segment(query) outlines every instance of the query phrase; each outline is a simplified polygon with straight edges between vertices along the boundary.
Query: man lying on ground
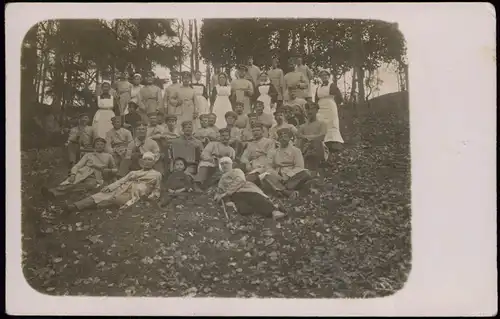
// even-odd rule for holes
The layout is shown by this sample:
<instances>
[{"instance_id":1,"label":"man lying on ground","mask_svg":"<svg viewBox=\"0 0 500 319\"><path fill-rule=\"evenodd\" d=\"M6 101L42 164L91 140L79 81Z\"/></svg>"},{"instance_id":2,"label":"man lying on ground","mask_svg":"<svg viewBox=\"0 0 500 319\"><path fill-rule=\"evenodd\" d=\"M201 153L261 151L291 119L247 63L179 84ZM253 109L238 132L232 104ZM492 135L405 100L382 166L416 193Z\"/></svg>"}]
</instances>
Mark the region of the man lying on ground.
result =
<instances>
[{"instance_id":1,"label":"man lying on ground","mask_svg":"<svg viewBox=\"0 0 500 319\"><path fill-rule=\"evenodd\" d=\"M214 141L209 143L204 149L201 154L201 160L198 166L198 170L197 174L194 179L195 181L195 191L201 192L203 187L207 186L206 183L213 175L217 173L218 163L219 159L223 157L229 157L233 159L235 158L235 150L229 145L230 133L228 129L220 129L220 141Z\"/></svg>"},{"instance_id":2,"label":"man lying on ground","mask_svg":"<svg viewBox=\"0 0 500 319\"><path fill-rule=\"evenodd\" d=\"M284 212L279 211L271 201L268 196L263 193L261 189L251 182L245 180L244 172L237 168L233 168L233 163L230 157L222 157L219 162L219 170L223 173L219 181L218 186L217 193L214 198L216 202L222 201L226 201L234 204L238 213L242 215L259 214L266 217L272 217L275 219L281 218L285 216Z\"/></svg>"},{"instance_id":3,"label":"man lying on ground","mask_svg":"<svg viewBox=\"0 0 500 319\"><path fill-rule=\"evenodd\" d=\"M70 193L83 192L90 189L94 189L104 184L104 176L116 173L117 171L113 157L111 154L104 152L106 143L105 139L99 138L94 139L94 145L95 151L90 153L86 153L75 166L72 167L70 176L57 186L57 187L49 189L45 187L42 187L42 193L46 198L53 199Z\"/></svg>"},{"instance_id":4,"label":"man lying on ground","mask_svg":"<svg viewBox=\"0 0 500 319\"><path fill-rule=\"evenodd\" d=\"M292 135L290 129L286 128L282 128L278 132L279 147L269 153L268 158L270 164L270 168L260 175L261 183L264 189L268 189L272 192L283 195L287 197L294 198L298 197L298 190L305 188L309 188L314 194L318 191L311 187L313 180L309 170L305 169L304 164L304 160L300 149L292 145L290 141Z\"/></svg>"},{"instance_id":5,"label":"man lying on ground","mask_svg":"<svg viewBox=\"0 0 500 319\"><path fill-rule=\"evenodd\" d=\"M156 161L156 155L150 152L145 152L140 162L142 169L130 172L124 177L113 183L103 188L100 192L85 198L68 206L68 211L74 211L97 207L101 208L111 206L117 206L121 209L128 207L134 204L143 197L148 196L149 199L158 200L160 195L162 174L152 168Z\"/></svg>"}]
</instances>

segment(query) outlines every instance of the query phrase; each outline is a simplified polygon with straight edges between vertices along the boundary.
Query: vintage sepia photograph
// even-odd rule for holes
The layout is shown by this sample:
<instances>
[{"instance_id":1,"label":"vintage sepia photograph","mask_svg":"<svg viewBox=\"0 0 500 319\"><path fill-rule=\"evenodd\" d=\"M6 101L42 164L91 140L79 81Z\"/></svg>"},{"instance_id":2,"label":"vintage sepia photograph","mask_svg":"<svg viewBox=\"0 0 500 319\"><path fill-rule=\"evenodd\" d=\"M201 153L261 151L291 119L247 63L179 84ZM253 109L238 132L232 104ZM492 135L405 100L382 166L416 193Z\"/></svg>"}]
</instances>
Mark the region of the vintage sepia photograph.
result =
<instances>
[{"instance_id":1,"label":"vintage sepia photograph","mask_svg":"<svg viewBox=\"0 0 500 319\"><path fill-rule=\"evenodd\" d=\"M393 295L405 285L412 267L411 222L409 92L409 69L405 39L396 22L364 19L273 19L269 18L183 19L59 19L37 22L26 34L21 47L22 267L27 284L40 293L56 296L218 297L259 298L373 298Z\"/></svg>"}]
</instances>

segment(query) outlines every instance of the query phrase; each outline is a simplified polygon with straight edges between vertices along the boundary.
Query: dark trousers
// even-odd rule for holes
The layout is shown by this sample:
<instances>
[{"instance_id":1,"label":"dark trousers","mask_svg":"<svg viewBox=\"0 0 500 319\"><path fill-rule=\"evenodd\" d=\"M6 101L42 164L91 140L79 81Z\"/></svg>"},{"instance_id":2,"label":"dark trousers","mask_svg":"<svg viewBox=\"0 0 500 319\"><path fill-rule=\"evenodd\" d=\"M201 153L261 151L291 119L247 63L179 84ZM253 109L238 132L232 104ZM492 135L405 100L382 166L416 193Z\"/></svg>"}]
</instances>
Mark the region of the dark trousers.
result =
<instances>
[{"instance_id":1,"label":"dark trousers","mask_svg":"<svg viewBox=\"0 0 500 319\"><path fill-rule=\"evenodd\" d=\"M274 205L269 199L265 197L260 194L251 192L238 192L231 195L229 199L234 203L237 209L239 214L244 215L257 214L261 215L265 217L271 217L272 213L275 209Z\"/></svg>"}]
</instances>

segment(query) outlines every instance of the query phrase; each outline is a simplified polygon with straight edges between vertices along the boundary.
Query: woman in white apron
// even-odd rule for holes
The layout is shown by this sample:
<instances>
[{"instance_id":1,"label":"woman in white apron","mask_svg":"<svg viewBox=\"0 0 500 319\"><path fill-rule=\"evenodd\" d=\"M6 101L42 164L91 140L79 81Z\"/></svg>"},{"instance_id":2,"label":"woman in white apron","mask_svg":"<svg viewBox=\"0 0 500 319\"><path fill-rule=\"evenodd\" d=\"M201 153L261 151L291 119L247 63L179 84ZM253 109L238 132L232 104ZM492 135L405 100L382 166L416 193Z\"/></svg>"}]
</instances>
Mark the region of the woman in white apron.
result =
<instances>
[{"instance_id":1,"label":"woman in white apron","mask_svg":"<svg viewBox=\"0 0 500 319\"><path fill-rule=\"evenodd\" d=\"M219 128L226 128L225 114L230 111L232 111L232 106L231 102L229 98L231 94L231 86L228 84L226 74L220 74L218 78L219 84L215 86L212 91L211 98L211 113L215 113L217 117L216 121L215 126Z\"/></svg>"},{"instance_id":2,"label":"woman in white apron","mask_svg":"<svg viewBox=\"0 0 500 319\"><path fill-rule=\"evenodd\" d=\"M202 75L200 71L196 71L195 76L195 82L191 84L192 86L195 91L195 100L196 98L199 114L199 115L206 114L210 113L210 109L208 101L208 96L206 87L203 83L199 82L201 81L201 75ZM199 122L200 122L199 118L198 118L195 123L196 129L200 128L201 127Z\"/></svg>"},{"instance_id":3,"label":"woman in white apron","mask_svg":"<svg viewBox=\"0 0 500 319\"><path fill-rule=\"evenodd\" d=\"M339 120L337 104L342 102L342 96L336 84L330 81L330 73L323 69L319 74L323 82L317 86L315 101L319 106L319 110L317 114L317 120L324 121L327 125L327 133L324 140L325 143L331 151L335 150L339 145L344 143L340 130Z\"/></svg>"},{"instance_id":4,"label":"woman in white apron","mask_svg":"<svg viewBox=\"0 0 500 319\"><path fill-rule=\"evenodd\" d=\"M138 74L134 74L132 81L131 96L130 101L136 103L138 106L139 104L139 93L143 85L141 85L142 77L141 75L137 73ZM127 108L127 112L128 114L128 110Z\"/></svg>"},{"instance_id":5,"label":"woman in white apron","mask_svg":"<svg viewBox=\"0 0 500 319\"><path fill-rule=\"evenodd\" d=\"M262 72L259 80L259 84L257 88L258 96L257 100L264 102L264 111L262 112L269 114L273 114L275 110L275 104L277 100L277 91L273 84L269 80L268 76L266 72Z\"/></svg>"},{"instance_id":6,"label":"woman in white apron","mask_svg":"<svg viewBox=\"0 0 500 319\"><path fill-rule=\"evenodd\" d=\"M106 133L112 129L113 127L111 120L115 115L113 111L115 104L114 96L110 94L111 85L107 82L104 82L101 87L103 93L97 98L98 110L94 116L92 125L94 132L94 138L98 137L106 139Z\"/></svg>"}]
</instances>

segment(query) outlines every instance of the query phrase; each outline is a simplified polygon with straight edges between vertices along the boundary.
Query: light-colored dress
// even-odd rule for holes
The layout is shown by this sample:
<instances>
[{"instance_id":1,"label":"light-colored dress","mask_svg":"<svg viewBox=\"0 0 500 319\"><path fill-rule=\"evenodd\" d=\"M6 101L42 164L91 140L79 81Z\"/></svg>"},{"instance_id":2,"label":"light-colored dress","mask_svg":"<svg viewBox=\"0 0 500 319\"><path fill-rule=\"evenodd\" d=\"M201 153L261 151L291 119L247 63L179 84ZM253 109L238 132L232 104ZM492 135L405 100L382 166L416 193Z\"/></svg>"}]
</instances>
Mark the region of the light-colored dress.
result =
<instances>
[{"instance_id":1,"label":"light-colored dress","mask_svg":"<svg viewBox=\"0 0 500 319\"><path fill-rule=\"evenodd\" d=\"M254 94L254 88L252 82L246 79L236 79L231 82L231 93L235 102L242 102L244 105L244 109L243 113L248 115L251 111L251 98ZM245 90L248 90L248 93L245 93Z\"/></svg>"},{"instance_id":2,"label":"light-colored dress","mask_svg":"<svg viewBox=\"0 0 500 319\"><path fill-rule=\"evenodd\" d=\"M168 114L172 114L177 116L177 125L180 129L182 126L182 121L191 121L195 120L194 115L195 112L198 113L197 101L195 97L195 90L190 86L182 86L172 92L172 97L179 101L178 105L174 107L168 107L167 112Z\"/></svg>"},{"instance_id":3,"label":"light-colored dress","mask_svg":"<svg viewBox=\"0 0 500 319\"><path fill-rule=\"evenodd\" d=\"M318 86L316 96L317 94L319 109L317 115L317 119L326 123L327 127L327 133L325 137L324 142L336 142L343 143L344 141L341 135L337 105L333 96L331 86L335 84L331 83L327 85Z\"/></svg>"},{"instance_id":4,"label":"light-colored dress","mask_svg":"<svg viewBox=\"0 0 500 319\"><path fill-rule=\"evenodd\" d=\"M132 102L136 102L134 103L139 104L139 93L143 85L136 85L138 86L132 85L131 92L131 96L130 101ZM127 108L127 114L128 112L128 106Z\"/></svg>"},{"instance_id":5,"label":"light-colored dress","mask_svg":"<svg viewBox=\"0 0 500 319\"><path fill-rule=\"evenodd\" d=\"M283 101L284 80L284 74L282 70L283 69L277 68L273 69L268 72L268 76L271 83L273 84L277 91L277 100L279 101Z\"/></svg>"},{"instance_id":6,"label":"light-colored dress","mask_svg":"<svg viewBox=\"0 0 500 319\"><path fill-rule=\"evenodd\" d=\"M271 95L270 97L269 92L271 85L270 81L267 83L263 83L258 86L259 96L256 100L261 101L264 103L264 113L272 115L274 110L271 109Z\"/></svg>"},{"instance_id":7,"label":"light-colored dress","mask_svg":"<svg viewBox=\"0 0 500 319\"><path fill-rule=\"evenodd\" d=\"M124 81L119 81L115 83L116 91L116 97L118 101L120 115L124 115L128 114L128 104L131 99L131 92L133 85L129 82L126 80L122 80Z\"/></svg>"},{"instance_id":8,"label":"light-colored dress","mask_svg":"<svg viewBox=\"0 0 500 319\"><path fill-rule=\"evenodd\" d=\"M298 71L288 72L284 77L284 89L285 93L284 100L287 101L290 99L290 92L295 92L296 97L305 99L310 96L309 84L306 77L302 72Z\"/></svg>"},{"instance_id":9,"label":"light-colored dress","mask_svg":"<svg viewBox=\"0 0 500 319\"><path fill-rule=\"evenodd\" d=\"M227 112L232 111L232 106L231 102L229 98L231 94L231 86L224 86L216 85L212 94L213 105L212 112L216 114L217 118L215 126L220 127L226 127L225 115Z\"/></svg>"},{"instance_id":10,"label":"light-colored dress","mask_svg":"<svg viewBox=\"0 0 500 319\"><path fill-rule=\"evenodd\" d=\"M207 98L208 98L205 85L201 83L193 83L192 86L195 92L195 96L196 102L198 109L199 115L203 114L207 114L210 113L210 109L209 104ZM198 130L201 126L199 118L197 118L195 122L195 129Z\"/></svg>"},{"instance_id":11,"label":"light-colored dress","mask_svg":"<svg viewBox=\"0 0 500 319\"><path fill-rule=\"evenodd\" d=\"M98 98L98 111L95 113L92 126L94 130L94 138L98 137L106 139L106 133L112 129L113 127L111 120L115 115L113 110L114 104L114 99L112 95L110 98L102 98L100 95Z\"/></svg>"}]
</instances>

